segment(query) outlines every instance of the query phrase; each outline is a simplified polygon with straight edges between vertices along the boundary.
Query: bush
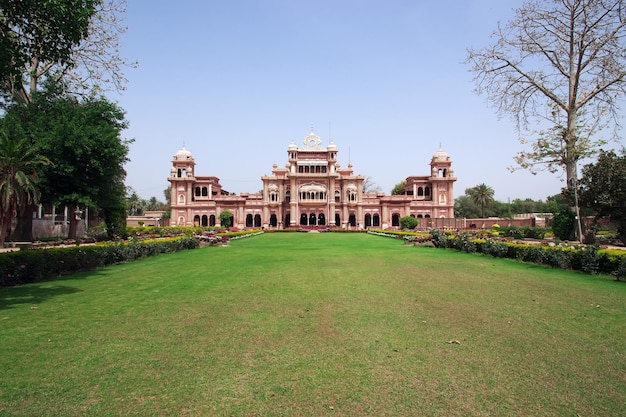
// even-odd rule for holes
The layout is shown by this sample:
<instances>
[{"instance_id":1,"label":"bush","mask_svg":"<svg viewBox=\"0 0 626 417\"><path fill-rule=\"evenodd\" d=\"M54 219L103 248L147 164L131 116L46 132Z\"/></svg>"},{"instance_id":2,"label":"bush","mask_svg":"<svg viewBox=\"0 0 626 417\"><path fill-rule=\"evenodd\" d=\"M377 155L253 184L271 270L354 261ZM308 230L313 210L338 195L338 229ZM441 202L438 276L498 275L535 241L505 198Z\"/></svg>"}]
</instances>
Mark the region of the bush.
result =
<instances>
[{"instance_id":1,"label":"bush","mask_svg":"<svg viewBox=\"0 0 626 417\"><path fill-rule=\"evenodd\" d=\"M555 236L562 240L570 240L573 235L576 218L573 212L567 208L563 208L559 213L555 213L553 220L552 230Z\"/></svg>"},{"instance_id":2,"label":"bush","mask_svg":"<svg viewBox=\"0 0 626 417\"><path fill-rule=\"evenodd\" d=\"M0 286L4 287L48 280L83 271L91 270L104 266L124 262L128 262L164 253L169 253L196 248L200 245L197 239L185 237L168 239L99 244L90 246L76 246L60 248L40 249L28 249L5 253L0 255Z\"/></svg>"},{"instance_id":3,"label":"bush","mask_svg":"<svg viewBox=\"0 0 626 417\"><path fill-rule=\"evenodd\" d=\"M418 226L419 222L417 218L410 216L407 216L400 218L400 225L403 230L410 230L414 229Z\"/></svg>"}]
</instances>

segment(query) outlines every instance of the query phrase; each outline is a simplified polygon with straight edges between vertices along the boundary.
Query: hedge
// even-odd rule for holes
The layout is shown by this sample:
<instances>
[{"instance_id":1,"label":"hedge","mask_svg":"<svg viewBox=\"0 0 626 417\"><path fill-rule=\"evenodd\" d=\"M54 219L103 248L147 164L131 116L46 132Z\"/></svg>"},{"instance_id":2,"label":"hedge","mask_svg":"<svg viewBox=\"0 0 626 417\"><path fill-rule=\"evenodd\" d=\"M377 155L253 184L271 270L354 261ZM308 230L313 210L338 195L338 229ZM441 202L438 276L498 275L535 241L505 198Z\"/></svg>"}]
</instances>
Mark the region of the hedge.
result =
<instances>
[{"instance_id":1,"label":"hedge","mask_svg":"<svg viewBox=\"0 0 626 417\"><path fill-rule=\"evenodd\" d=\"M548 246L541 244L506 242L502 240L486 238L477 239L467 235L454 235L442 234L435 230L431 232L434 245L440 248L450 248L470 253L479 253L500 258L507 258L563 269L575 270L591 274L601 273L614 275L618 281L626 281L626 251L613 249L603 249L597 246L589 245L559 246Z\"/></svg>"},{"instance_id":2,"label":"hedge","mask_svg":"<svg viewBox=\"0 0 626 417\"><path fill-rule=\"evenodd\" d=\"M132 261L165 253L171 253L179 251L198 248L199 240L192 237L180 237L155 240L147 240L126 242L106 243L87 246L78 246L43 249L28 249L0 254L0 287L7 287L53 279L78 272L91 270L108 265Z\"/></svg>"}]
</instances>

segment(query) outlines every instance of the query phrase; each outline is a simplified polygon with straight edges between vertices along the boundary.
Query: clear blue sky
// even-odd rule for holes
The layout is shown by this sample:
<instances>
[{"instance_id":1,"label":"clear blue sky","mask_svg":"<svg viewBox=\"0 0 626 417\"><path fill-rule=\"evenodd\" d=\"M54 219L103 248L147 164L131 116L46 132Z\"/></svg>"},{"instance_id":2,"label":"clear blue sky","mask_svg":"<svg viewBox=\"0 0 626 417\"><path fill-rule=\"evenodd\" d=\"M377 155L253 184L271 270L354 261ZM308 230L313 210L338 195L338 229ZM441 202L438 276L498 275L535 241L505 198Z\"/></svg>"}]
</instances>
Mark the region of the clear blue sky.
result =
<instances>
[{"instance_id":1,"label":"clear blue sky","mask_svg":"<svg viewBox=\"0 0 626 417\"><path fill-rule=\"evenodd\" d=\"M125 23L129 29L122 39L122 56L139 62L139 68L127 71L127 91L113 98L126 111L130 126L123 136L134 139L129 156L127 183L143 198L155 196L162 201L173 154L184 145L196 159L196 175L218 176L225 189L234 192L256 192L262 188L261 176L270 174L273 162L283 167L287 160L287 147L292 140L301 146L312 125L326 147L330 138L337 144L341 166L352 163L355 173L368 176L387 193L409 175L428 175L431 156L440 147L451 155L456 176L455 197L463 194L465 189L483 183L493 187L498 201L517 198L544 199L559 192L564 184L559 176L545 172L534 176L526 171L508 172L515 154L522 149L514 125L507 119L499 119L484 97L475 95L471 74L463 63L467 47L484 47L497 23L508 21L522 0L322 0L310 1L288 0L168 1L129 0Z\"/></svg>"}]
</instances>

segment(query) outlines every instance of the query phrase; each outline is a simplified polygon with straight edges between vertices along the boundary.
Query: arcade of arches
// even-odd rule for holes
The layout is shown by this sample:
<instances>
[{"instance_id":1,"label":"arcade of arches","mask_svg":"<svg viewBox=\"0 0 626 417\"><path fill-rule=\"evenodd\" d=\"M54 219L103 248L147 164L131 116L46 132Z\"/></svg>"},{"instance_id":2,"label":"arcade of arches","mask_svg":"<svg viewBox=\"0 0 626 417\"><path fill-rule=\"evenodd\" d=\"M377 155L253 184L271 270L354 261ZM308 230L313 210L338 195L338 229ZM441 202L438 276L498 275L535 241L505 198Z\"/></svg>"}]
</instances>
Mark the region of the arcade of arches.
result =
<instances>
[{"instance_id":1,"label":"arcade of arches","mask_svg":"<svg viewBox=\"0 0 626 417\"><path fill-rule=\"evenodd\" d=\"M399 195L371 194L363 192L364 175L355 175L352 164L344 168L338 161L338 148L332 141L325 148L321 144L321 139L312 132L303 140L304 146L300 147L293 142L287 147L287 162L283 168L273 164L271 175L262 176L263 193L244 193L233 195L223 189L217 176L196 176L195 157L184 147L174 155L168 180L171 184L172 224L181 225L214 226L219 225L219 214L226 210L232 213L231 224L238 228L339 227L348 229L361 228L383 228L398 227L403 216L454 218L454 204L453 185L456 180L449 155L440 149L431 158L429 175L407 177L405 186Z\"/></svg>"}]
</instances>

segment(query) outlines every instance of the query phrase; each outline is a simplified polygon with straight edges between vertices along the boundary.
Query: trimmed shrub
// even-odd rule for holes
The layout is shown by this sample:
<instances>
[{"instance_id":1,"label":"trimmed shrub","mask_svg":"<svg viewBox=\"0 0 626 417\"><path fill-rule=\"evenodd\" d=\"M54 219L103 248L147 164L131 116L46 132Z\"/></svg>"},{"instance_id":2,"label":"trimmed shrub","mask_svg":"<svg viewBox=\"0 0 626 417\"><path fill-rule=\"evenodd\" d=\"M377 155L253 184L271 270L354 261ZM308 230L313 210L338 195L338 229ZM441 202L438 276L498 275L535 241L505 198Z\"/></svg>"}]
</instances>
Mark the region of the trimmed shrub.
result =
<instances>
[{"instance_id":1,"label":"trimmed shrub","mask_svg":"<svg viewBox=\"0 0 626 417\"><path fill-rule=\"evenodd\" d=\"M91 270L107 265L132 261L164 253L171 253L199 247L199 240L192 238L185 237L156 240L150 240L99 244L90 246L76 246L60 248L40 249L28 249L0 254L0 286L6 287L52 279L78 272Z\"/></svg>"}]
</instances>

